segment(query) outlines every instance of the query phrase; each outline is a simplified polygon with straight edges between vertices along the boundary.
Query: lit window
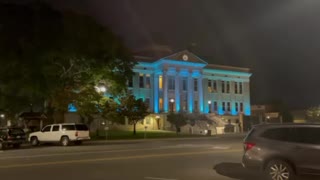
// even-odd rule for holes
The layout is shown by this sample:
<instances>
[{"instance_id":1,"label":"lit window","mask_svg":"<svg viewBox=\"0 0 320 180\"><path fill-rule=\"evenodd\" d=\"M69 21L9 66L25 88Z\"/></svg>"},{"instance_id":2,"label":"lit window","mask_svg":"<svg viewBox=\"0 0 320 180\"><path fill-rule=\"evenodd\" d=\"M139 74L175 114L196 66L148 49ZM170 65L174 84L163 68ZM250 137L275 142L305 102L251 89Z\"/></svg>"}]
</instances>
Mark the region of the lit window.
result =
<instances>
[{"instance_id":1,"label":"lit window","mask_svg":"<svg viewBox=\"0 0 320 180\"><path fill-rule=\"evenodd\" d=\"M212 93L213 89L212 88L212 81L210 80L208 80L208 92L211 93Z\"/></svg>"},{"instance_id":2,"label":"lit window","mask_svg":"<svg viewBox=\"0 0 320 180\"><path fill-rule=\"evenodd\" d=\"M162 89L163 87L163 79L162 75L159 75L159 89Z\"/></svg>"},{"instance_id":3,"label":"lit window","mask_svg":"<svg viewBox=\"0 0 320 180\"><path fill-rule=\"evenodd\" d=\"M159 98L159 109L162 110L163 110L163 99L161 98Z\"/></svg>"}]
</instances>

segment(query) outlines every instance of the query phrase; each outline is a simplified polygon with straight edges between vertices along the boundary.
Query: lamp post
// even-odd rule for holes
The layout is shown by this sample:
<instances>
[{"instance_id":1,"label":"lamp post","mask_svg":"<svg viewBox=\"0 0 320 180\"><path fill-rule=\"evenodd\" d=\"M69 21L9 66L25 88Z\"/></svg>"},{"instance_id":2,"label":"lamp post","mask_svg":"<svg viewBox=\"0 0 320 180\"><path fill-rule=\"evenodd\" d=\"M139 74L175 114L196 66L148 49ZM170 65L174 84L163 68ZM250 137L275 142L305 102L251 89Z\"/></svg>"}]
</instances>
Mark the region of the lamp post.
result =
<instances>
[{"instance_id":1,"label":"lamp post","mask_svg":"<svg viewBox=\"0 0 320 180\"><path fill-rule=\"evenodd\" d=\"M174 110L174 99L172 97L170 100L171 108L171 112L175 111Z\"/></svg>"},{"instance_id":2,"label":"lamp post","mask_svg":"<svg viewBox=\"0 0 320 180\"><path fill-rule=\"evenodd\" d=\"M208 109L209 107L208 113L211 113L211 100L208 100Z\"/></svg>"},{"instance_id":3,"label":"lamp post","mask_svg":"<svg viewBox=\"0 0 320 180\"><path fill-rule=\"evenodd\" d=\"M0 115L1 120L0 123L0 128L3 124L5 119L5 115L6 114L2 113Z\"/></svg>"},{"instance_id":4,"label":"lamp post","mask_svg":"<svg viewBox=\"0 0 320 180\"><path fill-rule=\"evenodd\" d=\"M160 116L158 115L156 115L155 119L156 117L156 120L158 129L160 130Z\"/></svg>"}]
</instances>

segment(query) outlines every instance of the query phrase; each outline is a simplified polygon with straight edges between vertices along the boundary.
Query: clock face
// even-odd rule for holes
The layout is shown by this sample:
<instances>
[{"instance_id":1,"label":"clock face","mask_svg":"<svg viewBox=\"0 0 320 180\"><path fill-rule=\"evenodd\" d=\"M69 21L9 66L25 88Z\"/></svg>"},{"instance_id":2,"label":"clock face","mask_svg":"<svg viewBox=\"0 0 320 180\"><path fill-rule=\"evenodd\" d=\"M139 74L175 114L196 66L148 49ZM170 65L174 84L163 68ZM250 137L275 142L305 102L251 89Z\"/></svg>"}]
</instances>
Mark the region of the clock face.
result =
<instances>
[{"instance_id":1,"label":"clock face","mask_svg":"<svg viewBox=\"0 0 320 180\"><path fill-rule=\"evenodd\" d=\"M187 55L183 55L182 58L183 60L187 61L188 60L188 56Z\"/></svg>"}]
</instances>

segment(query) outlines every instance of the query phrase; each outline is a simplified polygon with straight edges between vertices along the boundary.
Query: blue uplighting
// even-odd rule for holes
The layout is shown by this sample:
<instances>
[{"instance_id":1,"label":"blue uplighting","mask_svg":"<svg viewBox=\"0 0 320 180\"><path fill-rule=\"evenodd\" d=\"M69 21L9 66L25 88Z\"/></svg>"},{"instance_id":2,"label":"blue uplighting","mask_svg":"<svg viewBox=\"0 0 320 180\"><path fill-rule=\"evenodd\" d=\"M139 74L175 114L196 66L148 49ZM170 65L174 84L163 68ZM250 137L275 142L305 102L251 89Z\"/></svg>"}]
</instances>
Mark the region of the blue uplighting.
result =
<instances>
[{"instance_id":1,"label":"blue uplighting","mask_svg":"<svg viewBox=\"0 0 320 180\"><path fill-rule=\"evenodd\" d=\"M68 106L68 112L77 112L77 110L76 106L72 103L71 102Z\"/></svg>"}]
</instances>

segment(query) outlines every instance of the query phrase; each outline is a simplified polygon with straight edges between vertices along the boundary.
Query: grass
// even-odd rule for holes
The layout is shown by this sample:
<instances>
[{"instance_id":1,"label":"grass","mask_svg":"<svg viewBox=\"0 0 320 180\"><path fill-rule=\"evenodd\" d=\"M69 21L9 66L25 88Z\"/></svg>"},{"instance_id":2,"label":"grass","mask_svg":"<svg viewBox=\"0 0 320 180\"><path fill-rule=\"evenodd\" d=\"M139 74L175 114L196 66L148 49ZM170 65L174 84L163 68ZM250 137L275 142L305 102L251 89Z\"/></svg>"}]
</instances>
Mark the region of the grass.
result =
<instances>
[{"instance_id":1,"label":"grass","mask_svg":"<svg viewBox=\"0 0 320 180\"><path fill-rule=\"evenodd\" d=\"M134 134L133 136L133 131L127 131L113 130L109 130L108 133L108 140L121 140L140 139L144 139L145 135L145 132L143 131L137 131L135 136ZM203 135L182 134L180 134L177 135L177 133L172 131L166 131L158 130L156 131L146 131L146 137L147 139L166 138L170 138L189 137L203 137ZM106 131L101 131L91 134L91 138L94 140L101 140L106 139L105 132Z\"/></svg>"}]
</instances>

